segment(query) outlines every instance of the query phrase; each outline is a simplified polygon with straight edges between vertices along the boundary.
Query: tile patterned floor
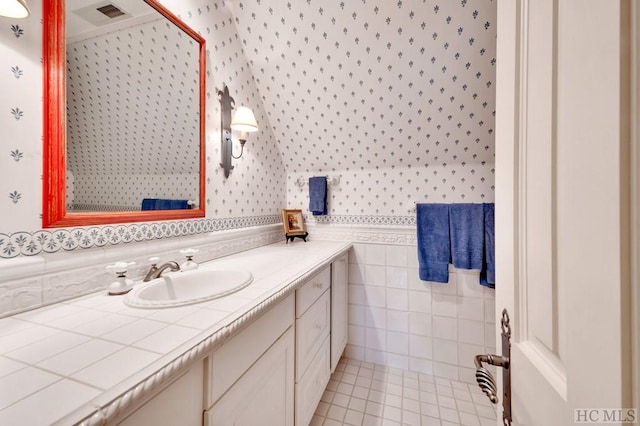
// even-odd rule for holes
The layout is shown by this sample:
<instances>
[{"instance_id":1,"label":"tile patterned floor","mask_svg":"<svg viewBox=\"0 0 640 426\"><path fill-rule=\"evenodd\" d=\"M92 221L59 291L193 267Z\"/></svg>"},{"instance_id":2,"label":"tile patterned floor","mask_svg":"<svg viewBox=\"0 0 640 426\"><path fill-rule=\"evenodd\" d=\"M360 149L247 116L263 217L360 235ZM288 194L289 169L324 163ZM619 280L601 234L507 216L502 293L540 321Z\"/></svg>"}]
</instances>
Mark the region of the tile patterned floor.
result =
<instances>
[{"instance_id":1,"label":"tile patterned floor","mask_svg":"<svg viewBox=\"0 0 640 426\"><path fill-rule=\"evenodd\" d=\"M342 358L327 387L311 422L311 426L355 425L372 426L419 425L428 426L463 425L496 426L496 409L477 386L465 383L344 358Z\"/></svg>"}]
</instances>

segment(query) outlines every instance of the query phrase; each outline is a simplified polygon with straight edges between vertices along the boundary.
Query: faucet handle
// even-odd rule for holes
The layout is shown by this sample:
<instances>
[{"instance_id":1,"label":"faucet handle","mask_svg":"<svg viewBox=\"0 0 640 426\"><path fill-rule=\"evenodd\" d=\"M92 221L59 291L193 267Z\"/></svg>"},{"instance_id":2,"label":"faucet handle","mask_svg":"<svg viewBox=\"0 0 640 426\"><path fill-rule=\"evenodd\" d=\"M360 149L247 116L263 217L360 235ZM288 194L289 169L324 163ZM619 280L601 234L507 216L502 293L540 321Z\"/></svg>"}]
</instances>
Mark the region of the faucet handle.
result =
<instances>
[{"instance_id":1,"label":"faucet handle","mask_svg":"<svg viewBox=\"0 0 640 426\"><path fill-rule=\"evenodd\" d=\"M200 251L198 249L188 248L186 249L180 250L180 253L186 257L186 261L180 265L181 271L186 271L193 270L198 268L198 264L195 262L193 260L194 255Z\"/></svg>"},{"instance_id":2,"label":"faucet handle","mask_svg":"<svg viewBox=\"0 0 640 426\"><path fill-rule=\"evenodd\" d=\"M136 264L136 262L129 262L119 261L115 263L116 264L106 266L108 267L105 268L110 271L115 271L115 273L119 276L123 276L127 273L128 269L128 267Z\"/></svg>"},{"instance_id":3,"label":"faucet handle","mask_svg":"<svg viewBox=\"0 0 640 426\"><path fill-rule=\"evenodd\" d=\"M181 254L188 258L191 257L192 257L199 252L199 249L189 248L181 250L180 249L180 254Z\"/></svg>"},{"instance_id":4,"label":"faucet handle","mask_svg":"<svg viewBox=\"0 0 640 426\"><path fill-rule=\"evenodd\" d=\"M117 279L109 285L108 290L108 295L120 295L126 293L132 289L133 285L133 281L126 278L126 274L129 266L135 265L137 262L129 262L119 261L114 264L106 266L106 269L110 271L116 271Z\"/></svg>"},{"instance_id":5,"label":"faucet handle","mask_svg":"<svg viewBox=\"0 0 640 426\"><path fill-rule=\"evenodd\" d=\"M155 265L160 261L160 257L159 257L153 256L155 257L151 257L147 260L153 265Z\"/></svg>"}]
</instances>

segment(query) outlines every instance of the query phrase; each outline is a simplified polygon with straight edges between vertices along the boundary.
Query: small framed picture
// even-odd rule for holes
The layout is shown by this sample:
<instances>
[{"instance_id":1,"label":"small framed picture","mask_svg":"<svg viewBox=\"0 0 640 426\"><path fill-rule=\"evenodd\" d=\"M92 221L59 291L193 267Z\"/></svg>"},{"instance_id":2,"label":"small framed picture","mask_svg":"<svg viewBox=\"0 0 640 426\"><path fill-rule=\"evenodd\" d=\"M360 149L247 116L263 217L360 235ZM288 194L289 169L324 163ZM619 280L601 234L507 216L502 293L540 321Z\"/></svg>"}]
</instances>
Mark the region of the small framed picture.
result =
<instances>
[{"instance_id":1,"label":"small framed picture","mask_svg":"<svg viewBox=\"0 0 640 426\"><path fill-rule=\"evenodd\" d=\"M303 215L302 210L296 209L283 209L282 214L284 233L289 236L290 235L304 235L306 234Z\"/></svg>"}]
</instances>

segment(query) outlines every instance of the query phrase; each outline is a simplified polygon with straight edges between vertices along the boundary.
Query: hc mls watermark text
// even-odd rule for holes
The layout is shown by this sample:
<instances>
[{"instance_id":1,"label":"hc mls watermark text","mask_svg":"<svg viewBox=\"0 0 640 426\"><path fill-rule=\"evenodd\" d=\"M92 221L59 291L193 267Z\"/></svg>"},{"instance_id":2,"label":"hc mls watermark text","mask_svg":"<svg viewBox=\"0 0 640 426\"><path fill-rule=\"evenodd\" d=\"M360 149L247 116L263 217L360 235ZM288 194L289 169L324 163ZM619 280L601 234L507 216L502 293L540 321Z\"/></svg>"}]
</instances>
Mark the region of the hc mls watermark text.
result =
<instances>
[{"instance_id":1,"label":"hc mls watermark text","mask_svg":"<svg viewBox=\"0 0 640 426\"><path fill-rule=\"evenodd\" d=\"M574 410L574 423L609 423L613 424L618 423L634 423L638 418L638 409L634 408L583 408Z\"/></svg>"}]
</instances>

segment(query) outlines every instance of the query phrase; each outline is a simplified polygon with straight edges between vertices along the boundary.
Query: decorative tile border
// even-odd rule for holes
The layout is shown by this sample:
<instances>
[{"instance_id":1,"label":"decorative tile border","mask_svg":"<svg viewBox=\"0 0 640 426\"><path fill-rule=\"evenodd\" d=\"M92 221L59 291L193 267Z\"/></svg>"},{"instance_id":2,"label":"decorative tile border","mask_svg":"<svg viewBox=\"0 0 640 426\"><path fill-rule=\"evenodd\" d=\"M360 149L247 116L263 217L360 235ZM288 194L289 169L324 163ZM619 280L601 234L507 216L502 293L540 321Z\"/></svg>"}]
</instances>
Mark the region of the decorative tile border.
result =
<instances>
[{"instance_id":1,"label":"decorative tile border","mask_svg":"<svg viewBox=\"0 0 640 426\"><path fill-rule=\"evenodd\" d=\"M122 243L137 242L205 233L281 223L281 215L270 215L268 216L242 217L218 219L204 219L180 221L102 226L49 230L40 230L32 233L24 231L8 234L0 233L0 258L13 258L20 255L32 256L44 253L54 253L62 250L67 251L83 248L102 247L108 245L116 245Z\"/></svg>"},{"instance_id":2,"label":"decorative tile border","mask_svg":"<svg viewBox=\"0 0 640 426\"><path fill-rule=\"evenodd\" d=\"M382 226L416 226L416 220L415 216L386 216L364 215L328 215L326 216L308 216L314 218L316 224L338 224L359 225Z\"/></svg>"},{"instance_id":3,"label":"decorative tile border","mask_svg":"<svg viewBox=\"0 0 640 426\"><path fill-rule=\"evenodd\" d=\"M0 258L13 258L21 255L27 256L86 248L100 247L125 243L147 241L219 231L237 229L281 223L281 215L213 219L198 219L194 220L101 226L73 228L69 229L41 230L32 233L25 231L8 234L0 233ZM305 217L309 225L359 225L376 227L389 226L415 227L415 216L338 215L331 215L315 217L307 215ZM356 240L363 238L354 231L347 235L336 230L336 240ZM375 240L380 243L387 239L379 236Z\"/></svg>"}]
</instances>

